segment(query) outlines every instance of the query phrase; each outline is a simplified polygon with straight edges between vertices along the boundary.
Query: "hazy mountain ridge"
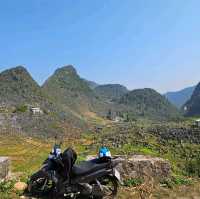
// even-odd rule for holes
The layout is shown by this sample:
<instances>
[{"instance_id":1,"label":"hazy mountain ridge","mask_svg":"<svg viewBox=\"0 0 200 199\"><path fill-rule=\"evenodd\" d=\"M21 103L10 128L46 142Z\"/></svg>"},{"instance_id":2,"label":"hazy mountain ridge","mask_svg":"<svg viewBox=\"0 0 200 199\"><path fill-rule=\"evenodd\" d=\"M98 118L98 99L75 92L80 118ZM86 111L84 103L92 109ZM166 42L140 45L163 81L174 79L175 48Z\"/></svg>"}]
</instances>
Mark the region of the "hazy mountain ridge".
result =
<instances>
[{"instance_id":1,"label":"hazy mountain ridge","mask_svg":"<svg viewBox=\"0 0 200 199\"><path fill-rule=\"evenodd\" d=\"M165 94L164 94L170 102L176 106L176 107L180 109L191 97L194 91L196 86L192 86L181 90L172 92L168 92Z\"/></svg>"},{"instance_id":2,"label":"hazy mountain ridge","mask_svg":"<svg viewBox=\"0 0 200 199\"><path fill-rule=\"evenodd\" d=\"M185 104L182 108L186 116L200 116L200 82L196 87L191 97Z\"/></svg>"}]
</instances>

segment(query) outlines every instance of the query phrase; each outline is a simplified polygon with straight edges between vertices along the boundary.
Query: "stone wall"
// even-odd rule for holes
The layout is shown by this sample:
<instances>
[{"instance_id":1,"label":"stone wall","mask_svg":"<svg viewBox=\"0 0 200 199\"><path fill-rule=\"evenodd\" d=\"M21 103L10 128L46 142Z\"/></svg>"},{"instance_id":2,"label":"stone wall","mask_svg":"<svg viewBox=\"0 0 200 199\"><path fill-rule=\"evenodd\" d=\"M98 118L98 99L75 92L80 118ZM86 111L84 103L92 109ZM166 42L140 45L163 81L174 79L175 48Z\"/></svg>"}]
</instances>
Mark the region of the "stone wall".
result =
<instances>
[{"instance_id":1,"label":"stone wall","mask_svg":"<svg viewBox=\"0 0 200 199\"><path fill-rule=\"evenodd\" d=\"M164 140L175 140L180 141L189 142L197 144L200 144L200 129L198 128L184 128L182 127L178 128L174 128L162 126L156 126L158 127L150 128L149 127L148 132L158 137L159 137Z\"/></svg>"},{"instance_id":2,"label":"stone wall","mask_svg":"<svg viewBox=\"0 0 200 199\"><path fill-rule=\"evenodd\" d=\"M5 157L0 157L0 181L1 181L8 177L9 172L9 168L10 164L9 158Z\"/></svg>"}]
</instances>

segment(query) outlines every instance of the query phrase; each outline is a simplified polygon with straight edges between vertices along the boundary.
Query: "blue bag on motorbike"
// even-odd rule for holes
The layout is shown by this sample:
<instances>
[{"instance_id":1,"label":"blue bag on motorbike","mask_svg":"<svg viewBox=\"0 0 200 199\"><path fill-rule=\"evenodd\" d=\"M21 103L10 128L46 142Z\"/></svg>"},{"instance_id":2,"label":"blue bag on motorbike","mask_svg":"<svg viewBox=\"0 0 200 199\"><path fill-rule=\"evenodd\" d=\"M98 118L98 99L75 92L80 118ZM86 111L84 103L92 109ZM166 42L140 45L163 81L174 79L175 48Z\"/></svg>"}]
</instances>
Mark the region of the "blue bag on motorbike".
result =
<instances>
[{"instance_id":1,"label":"blue bag on motorbike","mask_svg":"<svg viewBox=\"0 0 200 199\"><path fill-rule=\"evenodd\" d=\"M104 146L100 148L99 151L99 155L98 153L99 160L97 160L101 163L102 162L107 162L111 160L111 153L109 149L106 147Z\"/></svg>"}]
</instances>

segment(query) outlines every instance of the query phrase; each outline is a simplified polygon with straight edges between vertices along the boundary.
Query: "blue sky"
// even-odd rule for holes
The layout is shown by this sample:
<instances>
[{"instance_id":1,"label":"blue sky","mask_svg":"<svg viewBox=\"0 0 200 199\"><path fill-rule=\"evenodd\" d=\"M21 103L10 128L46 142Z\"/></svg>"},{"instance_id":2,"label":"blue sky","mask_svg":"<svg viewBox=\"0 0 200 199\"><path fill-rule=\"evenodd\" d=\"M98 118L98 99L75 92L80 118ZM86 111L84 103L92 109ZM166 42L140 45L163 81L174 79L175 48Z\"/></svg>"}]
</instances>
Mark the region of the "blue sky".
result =
<instances>
[{"instance_id":1,"label":"blue sky","mask_svg":"<svg viewBox=\"0 0 200 199\"><path fill-rule=\"evenodd\" d=\"M193 85L200 81L200 11L200 0L123 0L60 0L56 1L44 0L20 0L16 1L10 0L0 0L0 71L19 65L24 65L38 82L42 84L46 78L52 74L56 68L69 64L74 65L81 76L99 83L118 83L123 84L130 89L150 87L162 92L175 90Z\"/></svg>"}]
</instances>

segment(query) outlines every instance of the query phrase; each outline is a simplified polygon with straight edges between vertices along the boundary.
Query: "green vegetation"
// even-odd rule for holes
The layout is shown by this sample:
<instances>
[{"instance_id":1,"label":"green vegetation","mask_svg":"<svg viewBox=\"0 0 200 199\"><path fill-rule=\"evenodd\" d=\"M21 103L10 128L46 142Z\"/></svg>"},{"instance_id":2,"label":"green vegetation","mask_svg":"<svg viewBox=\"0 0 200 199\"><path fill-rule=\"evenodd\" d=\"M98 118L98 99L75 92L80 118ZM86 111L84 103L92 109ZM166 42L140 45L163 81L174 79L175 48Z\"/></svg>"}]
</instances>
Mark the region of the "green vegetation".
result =
<instances>
[{"instance_id":1,"label":"green vegetation","mask_svg":"<svg viewBox=\"0 0 200 199\"><path fill-rule=\"evenodd\" d=\"M143 182L143 180L138 178L130 178L132 179L128 179L124 181L124 186L129 187L135 187L141 185Z\"/></svg>"},{"instance_id":2,"label":"green vegetation","mask_svg":"<svg viewBox=\"0 0 200 199\"><path fill-rule=\"evenodd\" d=\"M25 113L28 109L27 105L20 105L22 106L17 106L15 110L14 109L14 113Z\"/></svg>"},{"instance_id":3,"label":"green vegetation","mask_svg":"<svg viewBox=\"0 0 200 199\"><path fill-rule=\"evenodd\" d=\"M127 88L119 84L107 84L105 85L101 85L95 88L95 91L97 95L106 100L111 101L116 100L123 96L124 95L128 92Z\"/></svg>"},{"instance_id":4,"label":"green vegetation","mask_svg":"<svg viewBox=\"0 0 200 199\"><path fill-rule=\"evenodd\" d=\"M192 180L181 176L173 176L172 178L168 178L164 179L160 182L161 186L163 186L171 189L175 187L175 186L186 185L191 185L193 183Z\"/></svg>"},{"instance_id":5,"label":"green vegetation","mask_svg":"<svg viewBox=\"0 0 200 199\"><path fill-rule=\"evenodd\" d=\"M188 175L192 176L196 176L200 177L200 151L195 151L195 153L193 152L189 155L191 156L188 160L185 165L185 170Z\"/></svg>"},{"instance_id":6,"label":"green vegetation","mask_svg":"<svg viewBox=\"0 0 200 199\"><path fill-rule=\"evenodd\" d=\"M122 96L120 100L119 99L119 103L128 106L127 113L128 111L131 115L135 115L137 117L142 117L153 118L159 120L171 119L180 118L180 114L176 108L170 104L168 100L163 96L152 89L138 89L127 93L126 95Z\"/></svg>"},{"instance_id":7,"label":"green vegetation","mask_svg":"<svg viewBox=\"0 0 200 199\"><path fill-rule=\"evenodd\" d=\"M3 199L10 199L13 197L11 196L13 192L14 181L9 181L7 182L1 182L0 185L0 198Z\"/></svg>"}]
</instances>

